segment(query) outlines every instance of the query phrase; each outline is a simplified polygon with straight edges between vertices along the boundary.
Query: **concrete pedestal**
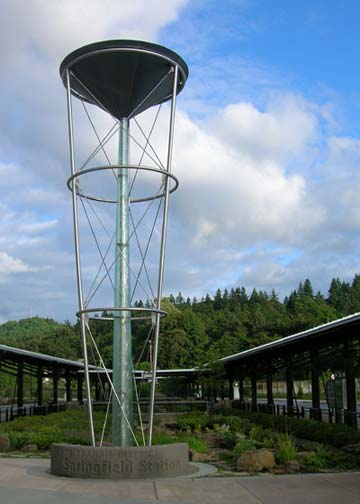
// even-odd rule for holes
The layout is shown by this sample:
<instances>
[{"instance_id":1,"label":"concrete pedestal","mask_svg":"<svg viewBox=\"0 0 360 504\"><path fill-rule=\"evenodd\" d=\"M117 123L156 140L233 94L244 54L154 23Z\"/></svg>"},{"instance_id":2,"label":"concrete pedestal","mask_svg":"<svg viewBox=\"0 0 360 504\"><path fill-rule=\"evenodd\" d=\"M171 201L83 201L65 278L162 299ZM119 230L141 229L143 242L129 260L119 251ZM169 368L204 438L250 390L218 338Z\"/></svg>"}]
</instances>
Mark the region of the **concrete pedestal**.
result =
<instances>
[{"instance_id":1,"label":"concrete pedestal","mask_svg":"<svg viewBox=\"0 0 360 504\"><path fill-rule=\"evenodd\" d=\"M53 444L51 448L51 474L68 477L106 479L139 479L169 477L174 477L197 472L197 468L189 464L188 445L184 443L146 447L132 447L128 448L116 447L93 447L63 444Z\"/></svg>"}]
</instances>

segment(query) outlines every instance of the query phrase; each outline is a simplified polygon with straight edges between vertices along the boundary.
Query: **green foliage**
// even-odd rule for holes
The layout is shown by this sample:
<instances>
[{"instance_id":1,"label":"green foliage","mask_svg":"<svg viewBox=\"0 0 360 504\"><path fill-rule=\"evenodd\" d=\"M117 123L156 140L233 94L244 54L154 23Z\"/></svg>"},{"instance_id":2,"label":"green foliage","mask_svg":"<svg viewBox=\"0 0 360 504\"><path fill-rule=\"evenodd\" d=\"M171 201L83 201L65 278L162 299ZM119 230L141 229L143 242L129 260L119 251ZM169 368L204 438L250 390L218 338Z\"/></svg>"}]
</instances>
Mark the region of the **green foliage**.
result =
<instances>
[{"instance_id":1,"label":"green foliage","mask_svg":"<svg viewBox=\"0 0 360 504\"><path fill-rule=\"evenodd\" d=\"M226 448L230 449L234 447L236 443L237 439L236 434L235 432L230 430L230 426L226 424L214 424L213 428L216 434L222 438L222 444L224 448Z\"/></svg>"},{"instance_id":2,"label":"green foliage","mask_svg":"<svg viewBox=\"0 0 360 504\"><path fill-rule=\"evenodd\" d=\"M176 437L176 442L184 442L188 443L189 447L199 453L207 453L209 449L208 445L205 440L192 436L181 434L180 435Z\"/></svg>"},{"instance_id":3,"label":"green foliage","mask_svg":"<svg viewBox=\"0 0 360 504\"><path fill-rule=\"evenodd\" d=\"M262 446L265 448L271 449L275 447L276 443L276 438L274 435L274 434L271 429L263 429L263 434L261 442Z\"/></svg>"},{"instance_id":4,"label":"green foliage","mask_svg":"<svg viewBox=\"0 0 360 504\"><path fill-rule=\"evenodd\" d=\"M177 418L177 426L182 431L195 433L212 429L224 436L224 441L230 445L234 443L235 435L239 434L248 435L252 425L249 420L240 418L238 416L226 415L193 414L191 415L185 415Z\"/></svg>"},{"instance_id":5,"label":"green foliage","mask_svg":"<svg viewBox=\"0 0 360 504\"><path fill-rule=\"evenodd\" d=\"M334 469L347 470L358 469L360 465L360 461L356 455L346 453L334 450L323 444L319 443L315 443L313 447L315 449L310 453L308 453L299 458L300 460L307 470L314 471L328 469Z\"/></svg>"},{"instance_id":6,"label":"green foliage","mask_svg":"<svg viewBox=\"0 0 360 504\"><path fill-rule=\"evenodd\" d=\"M251 439L245 439L247 438L239 440L236 444L236 445L232 451L233 456L238 456L247 451L254 450L258 447L258 443L255 440Z\"/></svg>"},{"instance_id":7,"label":"green foliage","mask_svg":"<svg viewBox=\"0 0 360 504\"><path fill-rule=\"evenodd\" d=\"M25 446L31 444L36 444L39 450L49 450L51 443L65 443L85 445L90 445L89 428L87 414L82 408L78 410L71 410L61 413L55 413L47 416L29 417L20 417L11 422L2 425L2 432L6 432L9 435L11 450L20 450ZM189 447L200 453L205 453L209 450L206 441L181 432L177 435L160 433L155 432L153 435L153 445L183 442L189 443ZM94 411L94 427L96 432L101 432L104 419L104 411ZM109 432L109 427L111 423L111 418L109 418L107 423L106 436ZM140 446L142 442L141 433L137 433L137 438Z\"/></svg>"},{"instance_id":8,"label":"green foliage","mask_svg":"<svg viewBox=\"0 0 360 504\"><path fill-rule=\"evenodd\" d=\"M90 439L87 413L82 409L79 410L71 410L60 413L55 413L46 416L20 417L11 422L2 424L2 431L8 433L10 441L11 449L17 450L28 444L36 444L40 450L47 450L52 443L68 443L86 445L90 445ZM104 418L104 412L98 411L94 411L94 427L97 432L101 432Z\"/></svg>"},{"instance_id":9,"label":"green foliage","mask_svg":"<svg viewBox=\"0 0 360 504\"><path fill-rule=\"evenodd\" d=\"M81 341L79 335L73 326L68 322L62 324L51 319L38 317L33 317L17 321L10 321L0 325L0 343L36 352L43 353L76 360L80 358L82 354L81 349Z\"/></svg>"},{"instance_id":10,"label":"green foliage","mask_svg":"<svg viewBox=\"0 0 360 504\"><path fill-rule=\"evenodd\" d=\"M294 440L291 436L286 433L279 433L276 438L276 442L279 452L278 456L281 463L284 463L288 461L296 459L296 448Z\"/></svg>"},{"instance_id":11,"label":"green foliage","mask_svg":"<svg viewBox=\"0 0 360 504\"><path fill-rule=\"evenodd\" d=\"M228 449L232 449L236 444L237 440L237 436L233 433L230 431L225 431L222 433L223 443L223 447Z\"/></svg>"},{"instance_id":12,"label":"green foliage","mask_svg":"<svg viewBox=\"0 0 360 504\"><path fill-rule=\"evenodd\" d=\"M278 439L278 434L274 432L269 428L264 428L258 424L250 424L253 425L249 431L249 437L254 440L258 442L262 447L271 449L277 446Z\"/></svg>"},{"instance_id":13,"label":"green foliage","mask_svg":"<svg viewBox=\"0 0 360 504\"><path fill-rule=\"evenodd\" d=\"M154 432L152 441L154 445L158 445L178 443L188 443L189 447L190 448L199 453L206 453L209 449L208 445L205 440L180 432L178 435L162 433ZM140 446L142 443L142 436L138 432L136 436Z\"/></svg>"},{"instance_id":14,"label":"green foliage","mask_svg":"<svg viewBox=\"0 0 360 504\"><path fill-rule=\"evenodd\" d=\"M350 444L355 444L360 442L360 433L347 425L337 424L330 424L323 422L318 422L314 420L298 419L261 413L238 411L238 416L242 419L247 419L251 422L261 425L264 429L270 429L274 432L286 432L300 438L322 443L328 443L335 447L340 448ZM231 410L231 414L234 415L234 410Z\"/></svg>"},{"instance_id":15,"label":"green foliage","mask_svg":"<svg viewBox=\"0 0 360 504\"><path fill-rule=\"evenodd\" d=\"M209 422L209 426L210 426L214 423L216 423L225 425L229 426L229 428L230 432L237 433L243 433L248 423L240 421L242 420L235 416L214 415L210 421Z\"/></svg>"},{"instance_id":16,"label":"green foliage","mask_svg":"<svg viewBox=\"0 0 360 504\"><path fill-rule=\"evenodd\" d=\"M198 414L196 415L191 415L181 416L177 418L177 425L180 430L185 432L190 431L195 432L199 432L203 430L207 427L210 420L208 415L203 414L203 415Z\"/></svg>"},{"instance_id":17,"label":"green foliage","mask_svg":"<svg viewBox=\"0 0 360 504\"><path fill-rule=\"evenodd\" d=\"M261 442L262 442L265 434L265 430L259 425L255 425L250 429L249 436L250 438L256 441Z\"/></svg>"},{"instance_id":18,"label":"green foliage","mask_svg":"<svg viewBox=\"0 0 360 504\"><path fill-rule=\"evenodd\" d=\"M31 431L27 432L19 431L21 432L11 431L9 432L9 436L11 449L15 450L19 450L26 445L32 444L36 444L39 450L47 450L52 443L60 443L65 442L64 437L62 432L56 429L51 431ZM74 442L67 439L66 442Z\"/></svg>"}]
</instances>

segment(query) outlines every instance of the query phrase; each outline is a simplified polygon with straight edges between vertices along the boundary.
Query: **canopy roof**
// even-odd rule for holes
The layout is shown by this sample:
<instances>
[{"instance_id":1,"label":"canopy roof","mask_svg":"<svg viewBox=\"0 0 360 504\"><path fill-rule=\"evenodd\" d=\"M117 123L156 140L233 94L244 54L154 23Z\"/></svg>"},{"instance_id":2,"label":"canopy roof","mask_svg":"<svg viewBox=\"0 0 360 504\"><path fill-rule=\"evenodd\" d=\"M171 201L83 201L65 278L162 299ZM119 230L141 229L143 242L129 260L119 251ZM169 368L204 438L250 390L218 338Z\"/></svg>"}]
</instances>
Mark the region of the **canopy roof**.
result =
<instances>
[{"instance_id":1,"label":"canopy roof","mask_svg":"<svg viewBox=\"0 0 360 504\"><path fill-rule=\"evenodd\" d=\"M356 313L351 315L338 319L280 339L219 359L222 362L227 363L233 361L238 361L245 360L249 358L258 357L262 356L269 352L279 351L281 349L285 349L294 352L294 344L301 350L305 352L312 348L312 342L321 342L326 345L329 345L331 335L342 336L345 329L349 330L354 327L358 327L360 323L360 313Z\"/></svg>"},{"instance_id":2,"label":"canopy roof","mask_svg":"<svg viewBox=\"0 0 360 504\"><path fill-rule=\"evenodd\" d=\"M173 66L178 65L179 70L177 88L177 94L181 91L185 84L188 74L188 67L181 57L174 52L162 46L146 42L129 40L111 40L91 44L76 50L68 55L60 65L60 75L66 87L66 69L70 70L71 93L79 98L102 108L118 119L132 117L155 105L165 102L171 98L173 89Z\"/></svg>"}]
</instances>

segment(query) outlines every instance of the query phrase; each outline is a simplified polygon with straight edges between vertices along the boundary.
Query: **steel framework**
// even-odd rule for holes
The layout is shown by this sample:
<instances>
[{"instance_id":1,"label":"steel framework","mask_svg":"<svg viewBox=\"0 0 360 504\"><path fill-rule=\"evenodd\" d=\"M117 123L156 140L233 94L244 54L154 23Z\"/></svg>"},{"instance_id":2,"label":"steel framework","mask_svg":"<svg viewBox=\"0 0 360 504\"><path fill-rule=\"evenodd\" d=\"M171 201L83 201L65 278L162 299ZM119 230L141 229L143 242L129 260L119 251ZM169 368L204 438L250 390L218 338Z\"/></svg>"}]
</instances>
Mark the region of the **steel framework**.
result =
<instances>
[{"instance_id":1,"label":"steel framework","mask_svg":"<svg viewBox=\"0 0 360 504\"><path fill-rule=\"evenodd\" d=\"M78 294L78 310L83 346L87 401L92 445L96 446L90 386L89 359L104 370L109 385L108 408L112 402L112 442L114 446L130 446L138 443L134 433L133 414L133 399L139 397L133 375L133 357L131 327L134 322L148 320L150 328L141 355L150 340L152 344L152 373L149 410L148 445L152 443L160 318L165 315L161 305L164 277L164 263L168 222L169 195L179 186L176 177L171 173L172 165L176 97L184 86L188 73L187 65L177 54L161 46L135 41L107 41L88 45L66 56L60 67L60 73L67 91L67 101L71 175L67 182L72 194L75 251ZM79 100L96 138L96 147L87 154L82 164L76 162L75 148L73 95ZM93 320L113 320L112 375L107 371L106 362L91 325ZM82 219L88 222L91 236L101 261L91 281L83 275L83 258L79 249L86 250L89 239L81 234ZM155 130L162 104L169 101L171 105L162 107L168 115L168 135L166 149L155 148L156 139L161 148L163 134L156 135ZM90 113L98 114L100 108L113 123L104 135L99 133ZM139 290L146 299L146 307L135 303ZM152 265L157 256L157 272L146 264L150 256ZM141 243L140 227L147 230L145 243ZM78 138L85 136L84 124L80 122ZM150 108L156 108L156 113L149 126ZM111 144L117 132L119 141L114 151ZM115 207L115 218L110 217L109 204ZM84 295L84 283L90 283L88 294ZM106 165L96 162L100 156L106 159ZM144 117L145 127L140 124L139 113ZM143 425L140 408L138 406L139 422ZM132 162L134 156L139 154L139 162ZM79 158L83 155L82 148L78 146ZM151 161L151 165L144 165L144 158ZM100 444L103 440L105 427L103 427ZM115 229L109 228L115 219ZM157 176L161 179L157 182L153 182ZM91 265L84 268L89 272ZM113 304L107 301L112 297ZM92 178L101 175L101 179Z\"/></svg>"}]
</instances>

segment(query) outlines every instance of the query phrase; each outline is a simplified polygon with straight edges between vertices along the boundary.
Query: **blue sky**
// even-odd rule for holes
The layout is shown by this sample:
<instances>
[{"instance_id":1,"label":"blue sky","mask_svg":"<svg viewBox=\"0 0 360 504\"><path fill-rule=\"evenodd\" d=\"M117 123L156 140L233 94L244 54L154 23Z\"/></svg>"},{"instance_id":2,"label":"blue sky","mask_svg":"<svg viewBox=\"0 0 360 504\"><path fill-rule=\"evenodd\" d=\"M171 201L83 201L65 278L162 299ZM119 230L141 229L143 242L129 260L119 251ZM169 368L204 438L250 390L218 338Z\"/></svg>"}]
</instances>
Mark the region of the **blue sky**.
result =
<instances>
[{"instance_id":1,"label":"blue sky","mask_svg":"<svg viewBox=\"0 0 360 504\"><path fill-rule=\"evenodd\" d=\"M360 6L358 2L261 0L214 1L158 0L60 0L54 3L43 0L3 0L0 5L0 58L3 70L0 85L0 275L0 321L35 315L74 320L76 301L70 195L64 185L69 172L64 90L58 75L58 65L67 53L87 43L112 38L134 38L160 43L178 52L189 64L190 74L186 87L179 97L173 170L180 180L180 187L170 202L171 213L165 277L165 294L181 292L185 295L200 297L221 288L243 285L248 289L276 289L282 297L308 276L316 288L325 292L334 276L349 280L359 271L360 187L359 163L360 159L360 82L358 64ZM87 134L82 130L80 141L85 144ZM92 259L85 242L84 252Z\"/></svg>"}]
</instances>

